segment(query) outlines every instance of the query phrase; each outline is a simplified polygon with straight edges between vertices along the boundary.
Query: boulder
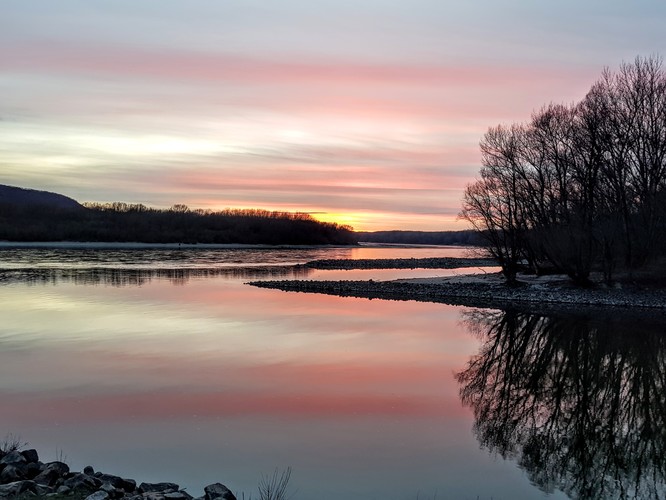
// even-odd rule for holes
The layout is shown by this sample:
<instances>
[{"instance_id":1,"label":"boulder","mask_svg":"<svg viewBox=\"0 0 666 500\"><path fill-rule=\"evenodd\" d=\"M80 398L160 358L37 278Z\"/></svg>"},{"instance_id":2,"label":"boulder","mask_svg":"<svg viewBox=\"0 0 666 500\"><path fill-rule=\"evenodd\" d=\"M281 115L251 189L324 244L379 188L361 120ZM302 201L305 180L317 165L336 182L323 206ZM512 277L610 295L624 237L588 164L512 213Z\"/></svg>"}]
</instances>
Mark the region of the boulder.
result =
<instances>
[{"instance_id":1,"label":"boulder","mask_svg":"<svg viewBox=\"0 0 666 500\"><path fill-rule=\"evenodd\" d=\"M25 459L28 463L35 463L39 461L39 457L37 451L34 449L31 449L27 450L23 450L21 453Z\"/></svg>"},{"instance_id":2,"label":"boulder","mask_svg":"<svg viewBox=\"0 0 666 500\"><path fill-rule=\"evenodd\" d=\"M83 473L87 475L95 475L95 472L93 467L89 465L83 469Z\"/></svg>"},{"instance_id":3,"label":"boulder","mask_svg":"<svg viewBox=\"0 0 666 500\"><path fill-rule=\"evenodd\" d=\"M26 463L27 461L21 452L17 450L15 450L6 454L0 461L0 463L5 464L13 464Z\"/></svg>"},{"instance_id":4,"label":"boulder","mask_svg":"<svg viewBox=\"0 0 666 500\"><path fill-rule=\"evenodd\" d=\"M54 492L54 488L47 486L42 485L35 483L35 490L38 496L43 497Z\"/></svg>"},{"instance_id":5,"label":"boulder","mask_svg":"<svg viewBox=\"0 0 666 500\"><path fill-rule=\"evenodd\" d=\"M79 491L86 492L84 491L92 492L98 489L102 485L102 481L97 478L81 473L75 473L73 476L67 479L62 484L74 491Z\"/></svg>"},{"instance_id":6,"label":"boulder","mask_svg":"<svg viewBox=\"0 0 666 500\"><path fill-rule=\"evenodd\" d=\"M127 479L116 476L109 474L99 473L94 476L104 482L108 482L116 488L122 489L126 492L130 493L136 491L136 482L132 479Z\"/></svg>"},{"instance_id":7,"label":"boulder","mask_svg":"<svg viewBox=\"0 0 666 500\"><path fill-rule=\"evenodd\" d=\"M216 483L209 485L204 488L205 496L205 500L214 500L218 499L227 500L237 500L233 494L227 487L220 483Z\"/></svg>"},{"instance_id":8,"label":"boulder","mask_svg":"<svg viewBox=\"0 0 666 500\"><path fill-rule=\"evenodd\" d=\"M54 486L62 476L55 470L49 469L45 469L32 479L39 484L49 486Z\"/></svg>"},{"instance_id":9,"label":"boulder","mask_svg":"<svg viewBox=\"0 0 666 500\"><path fill-rule=\"evenodd\" d=\"M72 489L67 486L63 485L61 485L56 489L56 493L62 495L69 495L71 492L72 494Z\"/></svg>"},{"instance_id":10,"label":"boulder","mask_svg":"<svg viewBox=\"0 0 666 500\"><path fill-rule=\"evenodd\" d=\"M6 484L0 485L0 498L9 498L20 495L26 492L31 492L37 494L36 484L32 481L17 481Z\"/></svg>"},{"instance_id":11,"label":"boulder","mask_svg":"<svg viewBox=\"0 0 666 500\"><path fill-rule=\"evenodd\" d=\"M65 464L61 462L51 462L44 465L42 471L38 475L34 477L34 481L39 484L50 486L55 486L58 481L67 474L69 473L69 467Z\"/></svg>"},{"instance_id":12,"label":"boulder","mask_svg":"<svg viewBox=\"0 0 666 500\"><path fill-rule=\"evenodd\" d=\"M165 493L157 492L145 492L141 498L143 500L166 500L164 494Z\"/></svg>"},{"instance_id":13,"label":"boulder","mask_svg":"<svg viewBox=\"0 0 666 500\"><path fill-rule=\"evenodd\" d=\"M5 484L23 480L27 479L25 468L25 464L13 464L5 465L4 469L0 473L0 484Z\"/></svg>"},{"instance_id":14,"label":"boulder","mask_svg":"<svg viewBox=\"0 0 666 500\"><path fill-rule=\"evenodd\" d=\"M107 500L109 497L108 493L104 491L97 491L97 492L91 494L91 495L87 496L85 500Z\"/></svg>"},{"instance_id":15,"label":"boulder","mask_svg":"<svg viewBox=\"0 0 666 500\"><path fill-rule=\"evenodd\" d=\"M38 475L44 470L44 465L40 462L31 462L26 464L24 469L27 479L34 479Z\"/></svg>"},{"instance_id":16,"label":"boulder","mask_svg":"<svg viewBox=\"0 0 666 500\"><path fill-rule=\"evenodd\" d=\"M194 498L183 490L177 492L164 494L164 496L165 500L191 500Z\"/></svg>"},{"instance_id":17,"label":"boulder","mask_svg":"<svg viewBox=\"0 0 666 500\"><path fill-rule=\"evenodd\" d=\"M53 462L49 462L44 465L45 469L57 471L61 476L63 476L71 471L68 465L62 462L55 461Z\"/></svg>"},{"instance_id":18,"label":"boulder","mask_svg":"<svg viewBox=\"0 0 666 500\"><path fill-rule=\"evenodd\" d=\"M176 492L180 490L179 485L172 483L165 482L159 483L144 483L146 482L140 484L139 489L138 489L140 493L153 493L151 492L163 493Z\"/></svg>"},{"instance_id":19,"label":"boulder","mask_svg":"<svg viewBox=\"0 0 666 500\"><path fill-rule=\"evenodd\" d=\"M125 496L125 492L123 489L114 487L110 482L104 482L99 489L99 491L105 491L111 499L116 499L121 498Z\"/></svg>"}]
</instances>

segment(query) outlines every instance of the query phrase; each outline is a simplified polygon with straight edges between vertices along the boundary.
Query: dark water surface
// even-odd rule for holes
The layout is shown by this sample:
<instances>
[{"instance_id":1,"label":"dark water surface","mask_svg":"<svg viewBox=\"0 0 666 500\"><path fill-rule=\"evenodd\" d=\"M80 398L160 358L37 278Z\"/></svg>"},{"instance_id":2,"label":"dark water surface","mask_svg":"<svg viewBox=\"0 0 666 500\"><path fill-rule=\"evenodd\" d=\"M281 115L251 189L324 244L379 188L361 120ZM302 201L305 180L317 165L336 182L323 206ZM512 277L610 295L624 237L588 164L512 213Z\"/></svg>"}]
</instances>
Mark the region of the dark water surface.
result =
<instances>
[{"instance_id":1,"label":"dark water surface","mask_svg":"<svg viewBox=\"0 0 666 500\"><path fill-rule=\"evenodd\" d=\"M20 435L51 461L64 453L74 470L91 463L97 469L145 481L175 481L198 497L206 484L221 480L235 492L255 496L260 475L291 466L293 499L558 498L588 498L651 498L663 495L665 424L663 324L660 320L545 316L461 308L439 304L358 299L260 289L243 284L248 278L303 277L310 279L381 279L452 274L457 270L345 271L311 271L285 266L319 258L367 258L460 256L460 249L440 248L344 249L210 251L196 252L161 251L2 250L0 259L0 430Z\"/></svg>"}]
</instances>

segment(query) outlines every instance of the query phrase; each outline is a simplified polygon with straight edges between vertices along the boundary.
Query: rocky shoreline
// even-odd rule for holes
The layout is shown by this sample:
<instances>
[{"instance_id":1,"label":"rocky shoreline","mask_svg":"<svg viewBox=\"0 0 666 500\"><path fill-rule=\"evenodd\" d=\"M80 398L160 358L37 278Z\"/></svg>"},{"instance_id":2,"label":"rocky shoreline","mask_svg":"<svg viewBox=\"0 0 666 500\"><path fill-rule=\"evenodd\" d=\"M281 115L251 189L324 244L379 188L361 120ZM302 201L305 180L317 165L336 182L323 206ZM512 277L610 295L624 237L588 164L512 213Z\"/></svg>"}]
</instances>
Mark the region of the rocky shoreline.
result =
<instances>
[{"instance_id":1,"label":"rocky shoreline","mask_svg":"<svg viewBox=\"0 0 666 500\"><path fill-rule=\"evenodd\" d=\"M14 499L41 498L52 498L57 500L64 498L95 500L121 499L134 500L192 500L194 497L180 488L177 484L168 482L154 483L141 482L138 486L135 480L95 471L91 466L86 466L82 472L72 472L67 464L57 461L46 463L41 462L35 449L21 451L15 450L7 452L0 450L0 498ZM227 487L220 483L215 483L204 487L204 494L195 500L236 500L235 496Z\"/></svg>"},{"instance_id":2,"label":"rocky shoreline","mask_svg":"<svg viewBox=\"0 0 666 500\"><path fill-rule=\"evenodd\" d=\"M642 289L634 287L621 288L598 286L590 288L576 288L565 279L555 280L551 279L523 281L518 287L508 287L498 273L473 276L461 276L427 279L412 279L389 281L351 281L347 280L335 281L289 280L255 281L248 283L254 286L289 291L375 299L408 300L443 303L473 307L494 308L521 307L568 307L577 308L582 306L599 307L638 308L652 310L666 310L666 289Z\"/></svg>"}]
</instances>

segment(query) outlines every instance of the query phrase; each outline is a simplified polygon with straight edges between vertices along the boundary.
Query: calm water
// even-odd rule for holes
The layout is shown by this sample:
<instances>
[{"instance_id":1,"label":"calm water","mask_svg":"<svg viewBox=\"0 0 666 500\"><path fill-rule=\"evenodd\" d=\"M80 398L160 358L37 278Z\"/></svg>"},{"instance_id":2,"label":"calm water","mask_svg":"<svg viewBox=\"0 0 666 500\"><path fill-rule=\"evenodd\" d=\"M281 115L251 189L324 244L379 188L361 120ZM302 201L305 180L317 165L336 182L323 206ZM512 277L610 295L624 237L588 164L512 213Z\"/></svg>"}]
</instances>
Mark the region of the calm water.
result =
<instances>
[{"instance_id":1,"label":"calm water","mask_svg":"<svg viewBox=\"0 0 666 500\"><path fill-rule=\"evenodd\" d=\"M662 320L562 318L478 310L436 304L359 299L258 289L244 284L249 278L302 277L309 279L377 279L450 274L461 271L313 271L284 266L319 258L460 256L460 248L356 249L180 251L0 251L0 310L0 429L21 435L49 461L63 454L77 471L87 465L142 481L176 481L198 497L206 484L219 480L236 492L254 495L260 475L291 466L293 499L540 498L614 497L626 489L628 496L651 497L663 493L665 426L663 324Z\"/></svg>"}]
</instances>

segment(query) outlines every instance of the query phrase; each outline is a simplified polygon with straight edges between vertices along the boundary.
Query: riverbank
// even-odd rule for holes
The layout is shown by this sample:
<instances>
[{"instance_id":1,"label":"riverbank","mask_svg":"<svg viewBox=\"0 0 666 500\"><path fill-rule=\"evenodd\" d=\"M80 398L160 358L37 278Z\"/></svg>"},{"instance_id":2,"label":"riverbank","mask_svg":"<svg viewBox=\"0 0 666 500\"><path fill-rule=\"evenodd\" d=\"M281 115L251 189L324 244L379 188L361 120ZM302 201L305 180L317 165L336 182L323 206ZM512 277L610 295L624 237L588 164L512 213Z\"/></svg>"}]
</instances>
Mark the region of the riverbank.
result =
<instances>
[{"instance_id":1,"label":"riverbank","mask_svg":"<svg viewBox=\"0 0 666 500\"><path fill-rule=\"evenodd\" d=\"M314 293L374 299L423 301L484 308L531 307L566 307L577 308L583 306L625 308L637 308L666 311L666 288L645 288L638 285L618 283L614 286L606 286L599 283L589 288L574 287L566 276L543 276L519 275L520 284L516 287L508 287L500 273L486 273L488 274L462 275L449 277L404 279L391 281L352 281L348 280L332 281L289 280L253 281L248 283L254 286L295 292Z\"/></svg>"},{"instance_id":2,"label":"riverbank","mask_svg":"<svg viewBox=\"0 0 666 500\"><path fill-rule=\"evenodd\" d=\"M117 499L140 500L192 500L194 497L174 483L169 482L151 483L143 482L137 485L137 481L93 470L93 466L86 466L82 472L72 472L67 464L59 461L43 463L39 460L38 452L33 449L24 450L14 449L4 451L0 448L0 498L15 499L43 498L81 500L100 500ZM215 483L204 487L204 494L195 500L236 500L235 496L227 487L220 483Z\"/></svg>"}]
</instances>

